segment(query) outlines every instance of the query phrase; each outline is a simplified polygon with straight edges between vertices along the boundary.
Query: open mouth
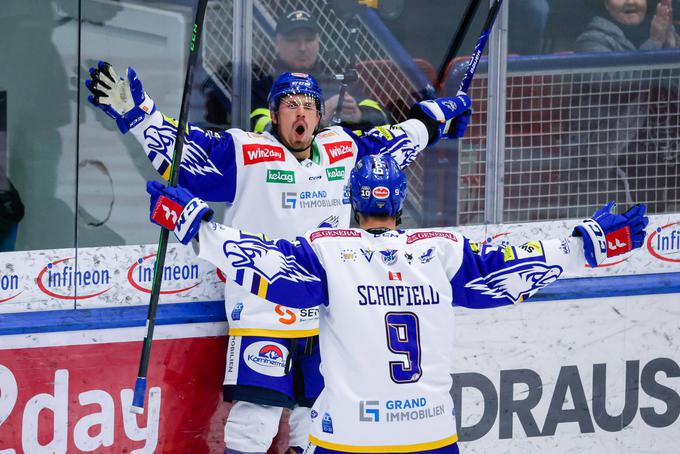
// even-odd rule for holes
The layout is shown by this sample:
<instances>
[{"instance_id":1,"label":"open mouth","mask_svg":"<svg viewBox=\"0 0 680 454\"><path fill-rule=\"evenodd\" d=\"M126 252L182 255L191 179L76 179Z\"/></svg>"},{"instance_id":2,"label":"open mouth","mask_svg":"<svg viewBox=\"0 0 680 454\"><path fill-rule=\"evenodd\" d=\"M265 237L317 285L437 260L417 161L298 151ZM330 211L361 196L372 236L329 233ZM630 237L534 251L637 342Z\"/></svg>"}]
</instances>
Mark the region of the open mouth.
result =
<instances>
[{"instance_id":1,"label":"open mouth","mask_svg":"<svg viewBox=\"0 0 680 454\"><path fill-rule=\"evenodd\" d=\"M298 124L294 129L295 135L298 140L302 139L304 136L306 129L305 125L301 124Z\"/></svg>"}]
</instances>

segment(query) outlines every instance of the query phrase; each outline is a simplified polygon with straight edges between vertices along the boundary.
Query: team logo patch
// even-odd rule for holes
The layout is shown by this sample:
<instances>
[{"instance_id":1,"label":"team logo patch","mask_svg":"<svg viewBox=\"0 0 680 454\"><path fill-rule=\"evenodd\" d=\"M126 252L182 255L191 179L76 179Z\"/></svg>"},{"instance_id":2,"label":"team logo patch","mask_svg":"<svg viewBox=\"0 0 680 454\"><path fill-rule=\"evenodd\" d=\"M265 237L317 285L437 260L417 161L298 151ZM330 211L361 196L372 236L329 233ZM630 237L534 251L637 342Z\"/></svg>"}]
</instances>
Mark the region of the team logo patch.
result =
<instances>
[{"instance_id":1,"label":"team logo patch","mask_svg":"<svg viewBox=\"0 0 680 454\"><path fill-rule=\"evenodd\" d=\"M408 264L411 264L413 260L413 253L405 252L404 251L404 256L407 261Z\"/></svg>"},{"instance_id":2,"label":"team logo patch","mask_svg":"<svg viewBox=\"0 0 680 454\"><path fill-rule=\"evenodd\" d=\"M231 315L232 320L238 321L241 317L241 313L244 307L243 303L242 302L238 302L234 307L232 310Z\"/></svg>"},{"instance_id":3,"label":"team logo patch","mask_svg":"<svg viewBox=\"0 0 680 454\"><path fill-rule=\"evenodd\" d=\"M425 264L430 262L434 257L434 253L435 249L434 247L429 248L429 249L419 256L419 260L421 264Z\"/></svg>"},{"instance_id":4,"label":"team logo patch","mask_svg":"<svg viewBox=\"0 0 680 454\"><path fill-rule=\"evenodd\" d=\"M390 194L390 190L386 187L382 186L378 186L378 187L373 188L372 193L374 198L379 199L386 199L388 198Z\"/></svg>"},{"instance_id":5,"label":"team logo patch","mask_svg":"<svg viewBox=\"0 0 680 454\"><path fill-rule=\"evenodd\" d=\"M382 261L387 265L391 265L397 262L398 257L397 254L398 250L394 249L390 250L386 250L378 252L381 254Z\"/></svg>"},{"instance_id":6,"label":"team logo patch","mask_svg":"<svg viewBox=\"0 0 680 454\"><path fill-rule=\"evenodd\" d=\"M370 263L372 258L375 251L368 249L360 249L361 252L364 257L368 263Z\"/></svg>"},{"instance_id":7,"label":"team logo patch","mask_svg":"<svg viewBox=\"0 0 680 454\"><path fill-rule=\"evenodd\" d=\"M457 236L452 233L448 232L442 232L433 231L429 232L417 232L413 234L407 236L406 244L411 244L418 241L438 237L445 238L450 240L454 242L458 242Z\"/></svg>"},{"instance_id":8,"label":"team logo patch","mask_svg":"<svg viewBox=\"0 0 680 454\"><path fill-rule=\"evenodd\" d=\"M263 341L259 341L252 344L245 348L243 355L244 362L249 368L261 374L274 377L281 377L285 375L285 365L287 357L289 353L287 348L281 344L275 342Z\"/></svg>"},{"instance_id":9,"label":"team logo patch","mask_svg":"<svg viewBox=\"0 0 680 454\"><path fill-rule=\"evenodd\" d=\"M339 223L339 216L335 215L331 215L323 220L318 225L319 228L337 228L337 227Z\"/></svg>"},{"instance_id":10,"label":"team logo patch","mask_svg":"<svg viewBox=\"0 0 680 454\"><path fill-rule=\"evenodd\" d=\"M340 142L335 142L323 145L327 154L329 158L329 163L332 164L341 160L353 157L353 143L350 141L342 141Z\"/></svg>"},{"instance_id":11,"label":"team logo patch","mask_svg":"<svg viewBox=\"0 0 680 454\"><path fill-rule=\"evenodd\" d=\"M521 302L524 298L536 291L547 286L559 278L563 270L560 266L551 266L538 262L527 262L494 272L485 277L482 276L467 283L465 287L475 290L494 299L506 298L510 299L513 303Z\"/></svg>"},{"instance_id":12,"label":"team logo patch","mask_svg":"<svg viewBox=\"0 0 680 454\"><path fill-rule=\"evenodd\" d=\"M333 428L332 419L329 413L327 412L323 414L322 421L322 430L323 432L332 434L333 432Z\"/></svg>"},{"instance_id":13,"label":"team logo patch","mask_svg":"<svg viewBox=\"0 0 680 454\"><path fill-rule=\"evenodd\" d=\"M341 258L343 262L354 262L356 259L356 252L350 249L345 249L341 251Z\"/></svg>"},{"instance_id":14,"label":"team logo patch","mask_svg":"<svg viewBox=\"0 0 680 454\"><path fill-rule=\"evenodd\" d=\"M244 165L250 165L264 162L285 161L284 152L283 148L264 144L247 144L242 146Z\"/></svg>"}]
</instances>

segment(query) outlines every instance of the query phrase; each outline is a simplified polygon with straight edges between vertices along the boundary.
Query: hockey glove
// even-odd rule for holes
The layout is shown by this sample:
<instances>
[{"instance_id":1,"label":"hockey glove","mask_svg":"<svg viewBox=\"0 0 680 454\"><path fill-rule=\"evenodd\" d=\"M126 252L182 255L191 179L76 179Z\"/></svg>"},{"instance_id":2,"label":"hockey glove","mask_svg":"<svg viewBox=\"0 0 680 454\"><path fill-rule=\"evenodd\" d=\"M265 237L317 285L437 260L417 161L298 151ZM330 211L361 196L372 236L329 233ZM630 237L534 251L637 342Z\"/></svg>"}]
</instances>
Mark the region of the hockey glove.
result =
<instances>
[{"instance_id":1,"label":"hockey glove","mask_svg":"<svg viewBox=\"0 0 680 454\"><path fill-rule=\"evenodd\" d=\"M128 67L126 78L120 78L109 63L100 60L97 68L90 68L90 79L85 82L92 95L88 96L88 101L99 108L116 121L119 129L123 134L143 120L145 116L154 112L155 108L154 102L144 91L141 83L133 69Z\"/></svg>"},{"instance_id":2,"label":"hockey glove","mask_svg":"<svg viewBox=\"0 0 680 454\"><path fill-rule=\"evenodd\" d=\"M147 181L147 191L151 197L151 203L150 220L154 223L173 231L178 240L183 244L188 244L199 232L201 220L211 221L214 212L202 199L193 196L188 190L181 187L168 187L157 181Z\"/></svg>"},{"instance_id":3,"label":"hockey glove","mask_svg":"<svg viewBox=\"0 0 680 454\"><path fill-rule=\"evenodd\" d=\"M415 104L410 110L409 117L421 120L428 128L429 135L430 139L428 145L436 143L441 137L457 139L463 137L471 116L471 100L465 93L459 92L457 96L424 101Z\"/></svg>"},{"instance_id":4,"label":"hockey glove","mask_svg":"<svg viewBox=\"0 0 680 454\"><path fill-rule=\"evenodd\" d=\"M610 202L595 212L591 219L586 219L576 226L572 235L583 237L585 257L589 265L593 268L603 264L607 259L612 257L627 258L631 251L642 246L646 235L645 228L650 220L644 215L646 207L644 204L637 204L622 215L612 214L612 209L616 206L615 202Z\"/></svg>"}]
</instances>

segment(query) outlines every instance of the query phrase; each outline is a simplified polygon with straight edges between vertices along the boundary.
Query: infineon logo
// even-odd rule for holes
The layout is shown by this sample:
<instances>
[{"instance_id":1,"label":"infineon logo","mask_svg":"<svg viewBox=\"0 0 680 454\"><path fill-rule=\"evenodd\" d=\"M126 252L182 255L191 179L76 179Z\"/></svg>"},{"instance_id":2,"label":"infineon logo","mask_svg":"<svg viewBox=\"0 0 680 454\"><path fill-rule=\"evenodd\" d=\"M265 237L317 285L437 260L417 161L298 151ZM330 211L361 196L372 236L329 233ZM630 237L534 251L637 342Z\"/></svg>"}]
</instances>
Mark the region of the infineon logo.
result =
<instances>
[{"instance_id":1,"label":"infineon logo","mask_svg":"<svg viewBox=\"0 0 680 454\"><path fill-rule=\"evenodd\" d=\"M341 142L336 142L328 144L324 144L324 147L329 158L330 165L336 162L353 156L352 143L351 141L343 141Z\"/></svg>"},{"instance_id":2,"label":"infineon logo","mask_svg":"<svg viewBox=\"0 0 680 454\"><path fill-rule=\"evenodd\" d=\"M295 175L294 171L289 171L272 169L268 169L267 174L266 183L272 183L295 184Z\"/></svg>"},{"instance_id":3,"label":"infineon logo","mask_svg":"<svg viewBox=\"0 0 680 454\"><path fill-rule=\"evenodd\" d=\"M670 262L680 263L680 222L673 222L656 228L648 237L647 242L647 248L651 255L657 259Z\"/></svg>"},{"instance_id":4,"label":"infineon logo","mask_svg":"<svg viewBox=\"0 0 680 454\"><path fill-rule=\"evenodd\" d=\"M187 291L199 285L200 279L198 265L194 264L184 264L182 265L165 265L163 269L163 283L165 290L161 290L159 294L175 294ZM145 293L151 293L155 269L155 258L156 254L150 254L138 259L128 268L127 277L129 284L138 291ZM175 288L168 289L165 284L170 284L170 286Z\"/></svg>"},{"instance_id":5,"label":"infineon logo","mask_svg":"<svg viewBox=\"0 0 680 454\"><path fill-rule=\"evenodd\" d=\"M343 167L335 167L331 168L327 168L326 170L326 174L328 181L332 181L343 180L345 177L345 168Z\"/></svg>"},{"instance_id":6,"label":"infineon logo","mask_svg":"<svg viewBox=\"0 0 680 454\"><path fill-rule=\"evenodd\" d=\"M261 144L247 144L242 147L243 152L244 164L247 165L255 164L263 162L280 161L285 161L283 148Z\"/></svg>"}]
</instances>

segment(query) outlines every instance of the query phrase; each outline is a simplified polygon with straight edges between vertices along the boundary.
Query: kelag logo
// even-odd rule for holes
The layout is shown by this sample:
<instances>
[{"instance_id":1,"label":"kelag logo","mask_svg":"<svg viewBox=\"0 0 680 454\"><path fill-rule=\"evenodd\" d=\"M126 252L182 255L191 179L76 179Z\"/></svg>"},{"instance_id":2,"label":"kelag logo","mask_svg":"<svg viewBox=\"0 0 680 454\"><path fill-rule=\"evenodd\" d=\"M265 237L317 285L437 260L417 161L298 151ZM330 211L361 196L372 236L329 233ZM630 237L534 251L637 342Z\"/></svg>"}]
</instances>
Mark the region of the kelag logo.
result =
<instances>
[{"instance_id":1,"label":"kelag logo","mask_svg":"<svg viewBox=\"0 0 680 454\"><path fill-rule=\"evenodd\" d=\"M295 175L294 171L289 171L272 169L268 169L267 174L266 183L272 183L295 184Z\"/></svg>"},{"instance_id":2,"label":"kelag logo","mask_svg":"<svg viewBox=\"0 0 680 454\"><path fill-rule=\"evenodd\" d=\"M14 274L2 274L0 277L0 303L2 303L11 300L23 292L21 291L17 291L19 287L19 277ZM6 296L9 294L11 296Z\"/></svg>"},{"instance_id":3,"label":"kelag logo","mask_svg":"<svg viewBox=\"0 0 680 454\"><path fill-rule=\"evenodd\" d=\"M345 177L345 168L343 167L334 167L330 168L326 168L326 174L328 181L334 181L343 180Z\"/></svg>"},{"instance_id":4,"label":"kelag logo","mask_svg":"<svg viewBox=\"0 0 680 454\"><path fill-rule=\"evenodd\" d=\"M195 282L191 286L189 281L199 280L199 272L197 263L189 265L165 265L163 271L163 282L178 282L181 287L179 288L167 290L161 290L160 294L175 294L190 290L198 285L201 281ZM147 261L157 254L151 254L138 259L128 270L127 279L131 286L140 291L146 293L151 293L155 268L155 261Z\"/></svg>"},{"instance_id":5,"label":"kelag logo","mask_svg":"<svg viewBox=\"0 0 680 454\"><path fill-rule=\"evenodd\" d=\"M660 260L664 261L680 263L680 222L675 222L655 228L657 229L649 235L647 242L647 248L651 255Z\"/></svg>"},{"instance_id":6,"label":"kelag logo","mask_svg":"<svg viewBox=\"0 0 680 454\"><path fill-rule=\"evenodd\" d=\"M67 257L48 263L39 273L36 280L39 289L48 296L59 299L86 299L95 297L104 293L111 289L111 286L103 290L97 291L97 287L110 285L110 273L108 269L88 269L81 267L85 271L75 270L70 261L75 257Z\"/></svg>"}]
</instances>

